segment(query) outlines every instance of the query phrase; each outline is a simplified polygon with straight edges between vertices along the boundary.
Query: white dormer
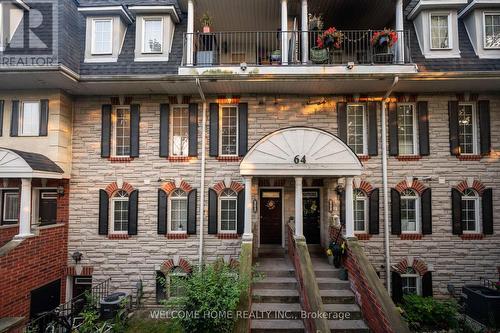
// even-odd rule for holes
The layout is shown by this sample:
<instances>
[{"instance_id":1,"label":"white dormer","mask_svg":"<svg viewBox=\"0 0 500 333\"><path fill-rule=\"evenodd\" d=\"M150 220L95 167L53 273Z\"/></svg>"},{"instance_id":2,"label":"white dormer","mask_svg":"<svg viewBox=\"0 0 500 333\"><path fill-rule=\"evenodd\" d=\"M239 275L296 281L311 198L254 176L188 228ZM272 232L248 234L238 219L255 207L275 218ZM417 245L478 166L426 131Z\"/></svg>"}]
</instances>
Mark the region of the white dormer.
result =
<instances>
[{"instance_id":1,"label":"white dormer","mask_svg":"<svg viewBox=\"0 0 500 333\"><path fill-rule=\"evenodd\" d=\"M178 14L173 6L130 6L129 10L136 15L136 29L135 52L135 61L168 61L175 30L175 24L179 22Z\"/></svg>"},{"instance_id":2,"label":"white dormer","mask_svg":"<svg viewBox=\"0 0 500 333\"><path fill-rule=\"evenodd\" d=\"M419 45L425 58L459 58L460 54L458 32L458 9L466 5L468 0L420 0L414 8L408 15L408 19L412 20L415 28Z\"/></svg>"},{"instance_id":3,"label":"white dormer","mask_svg":"<svg viewBox=\"0 0 500 333\"><path fill-rule=\"evenodd\" d=\"M86 18L85 60L83 61L90 63L113 62L117 61L122 49L128 25L133 23L133 19L123 6L107 6L105 7L81 7L77 10L82 13Z\"/></svg>"},{"instance_id":4,"label":"white dormer","mask_svg":"<svg viewBox=\"0 0 500 333\"><path fill-rule=\"evenodd\" d=\"M24 12L25 10L29 10L29 7L21 0L10 1L0 2L0 52L3 52L11 41L23 18Z\"/></svg>"},{"instance_id":5,"label":"white dormer","mask_svg":"<svg viewBox=\"0 0 500 333\"><path fill-rule=\"evenodd\" d=\"M464 22L469 38L477 56L480 58L500 58L500 0L472 0L466 8L460 12L459 16Z\"/></svg>"}]
</instances>

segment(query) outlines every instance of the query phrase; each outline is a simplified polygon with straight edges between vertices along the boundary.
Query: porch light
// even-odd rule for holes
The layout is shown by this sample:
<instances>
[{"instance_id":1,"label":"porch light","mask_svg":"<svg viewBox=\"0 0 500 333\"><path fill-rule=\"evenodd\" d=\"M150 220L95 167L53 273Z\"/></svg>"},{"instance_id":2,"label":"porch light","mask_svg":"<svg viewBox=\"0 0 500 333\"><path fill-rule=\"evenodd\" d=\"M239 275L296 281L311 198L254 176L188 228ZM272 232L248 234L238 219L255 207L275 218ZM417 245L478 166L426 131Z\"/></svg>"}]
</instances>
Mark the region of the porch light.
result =
<instances>
[{"instance_id":1,"label":"porch light","mask_svg":"<svg viewBox=\"0 0 500 333\"><path fill-rule=\"evenodd\" d=\"M255 199L253 199L252 205L252 209L255 214L257 211L257 200Z\"/></svg>"},{"instance_id":2,"label":"porch light","mask_svg":"<svg viewBox=\"0 0 500 333\"><path fill-rule=\"evenodd\" d=\"M344 186L340 184L338 185L337 186L335 190L338 195L341 195L344 191Z\"/></svg>"},{"instance_id":3,"label":"porch light","mask_svg":"<svg viewBox=\"0 0 500 333\"><path fill-rule=\"evenodd\" d=\"M71 256L74 261L77 266L80 261L81 261L83 254L78 251L75 251Z\"/></svg>"},{"instance_id":4,"label":"porch light","mask_svg":"<svg viewBox=\"0 0 500 333\"><path fill-rule=\"evenodd\" d=\"M58 185L57 190L58 195L63 196L65 192L64 189L64 187L63 186L59 186Z\"/></svg>"}]
</instances>

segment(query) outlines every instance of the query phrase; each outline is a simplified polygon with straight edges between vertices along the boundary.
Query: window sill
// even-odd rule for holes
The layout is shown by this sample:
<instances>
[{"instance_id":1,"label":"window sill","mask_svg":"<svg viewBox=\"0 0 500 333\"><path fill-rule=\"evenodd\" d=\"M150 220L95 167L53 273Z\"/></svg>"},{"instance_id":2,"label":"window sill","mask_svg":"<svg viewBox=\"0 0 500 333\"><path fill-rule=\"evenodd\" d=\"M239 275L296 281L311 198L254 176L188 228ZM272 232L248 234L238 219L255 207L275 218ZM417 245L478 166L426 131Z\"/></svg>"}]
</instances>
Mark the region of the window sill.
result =
<instances>
[{"instance_id":1,"label":"window sill","mask_svg":"<svg viewBox=\"0 0 500 333\"><path fill-rule=\"evenodd\" d=\"M422 156L418 155L399 155L395 158L399 161L414 161L421 160L422 158Z\"/></svg>"},{"instance_id":2,"label":"window sill","mask_svg":"<svg viewBox=\"0 0 500 333\"><path fill-rule=\"evenodd\" d=\"M479 240L484 239L484 234L479 234L471 233L469 234L464 234L460 235L460 238L463 240Z\"/></svg>"},{"instance_id":3,"label":"window sill","mask_svg":"<svg viewBox=\"0 0 500 333\"><path fill-rule=\"evenodd\" d=\"M358 159L362 162L368 161L371 157L368 155L358 155Z\"/></svg>"},{"instance_id":4,"label":"window sill","mask_svg":"<svg viewBox=\"0 0 500 333\"><path fill-rule=\"evenodd\" d=\"M237 156L218 156L217 159L220 162L239 162L241 161L241 157Z\"/></svg>"},{"instance_id":5,"label":"window sill","mask_svg":"<svg viewBox=\"0 0 500 333\"><path fill-rule=\"evenodd\" d=\"M109 239L128 239L131 237L127 234L108 234L107 237Z\"/></svg>"},{"instance_id":6,"label":"window sill","mask_svg":"<svg viewBox=\"0 0 500 333\"><path fill-rule=\"evenodd\" d=\"M176 163L183 162L188 162L192 159L194 159L194 158L187 156L172 156L167 158L167 160L170 162Z\"/></svg>"},{"instance_id":7,"label":"window sill","mask_svg":"<svg viewBox=\"0 0 500 333\"><path fill-rule=\"evenodd\" d=\"M130 157L109 157L108 160L112 163L128 163L134 160L134 158Z\"/></svg>"},{"instance_id":8,"label":"window sill","mask_svg":"<svg viewBox=\"0 0 500 333\"><path fill-rule=\"evenodd\" d=\"M41 225L36 229L40 230L49 229L58 227L65 226L65 223L55 223L51 224Z\"/></svg>"},{"instance_id":9,"label":"window sill","mask_svg":"<svg viewBox=\"0 0 500 333\"><path fill-rule=\"evenodd\" d=\"M218 233L217 236L217 238L222 239L238 239L239 237L240 236L236 233Z\"/></svg>"},{"instance_id":10,"label":"window sill","mask_svg":"<svg viewBox=\"0 0 500 333\"><path fill-rule=\"evenodd\" d=\"M372 235L371 234L363 233L355 233L355 238L356 236L358 240L370 240Z\"/></svg>"},{"instance_id":11,"label":"window sill","mask_svg":"<svg viewBox=\"0 0 500 333\"><path fill-rule=\"evenodd\" d=\"M423 235L421 234L401 234L400 237L401 240L421 240L423 237Z\"/></svg>"},{"instance_id":12,"label":"window sill","mask_svg":"<svg viewBox=\"0 0 500 333\"><path fill-rule=\"evenodd\" d=\"M478 161L482 159L484 157L480 155L458 155L457 158L461 161Z\"/></svg>"},{"instance_id":13,"label":"window sill","mask_svg":"<svg viewBox=\"0 0 500 333\"><path fill-rule=\"evenodd\" d=\"M7 223L0 225L0 230L2 229L6 229L10 228L19 227L19 225L16 221L16 223L8 224Z\"/></svg>"},{"instance_id":14,"label":"window sill","mask_svg":"<svg viewBox=\"0 0 500 333\"><path fill-rule=\"evenodd\" d=\"M175 240L176 239L188 239L188 237L189 237L187 233L169 233L171 234L166 234L166 238L169 239Z\"/></svg>"}]
</instances>

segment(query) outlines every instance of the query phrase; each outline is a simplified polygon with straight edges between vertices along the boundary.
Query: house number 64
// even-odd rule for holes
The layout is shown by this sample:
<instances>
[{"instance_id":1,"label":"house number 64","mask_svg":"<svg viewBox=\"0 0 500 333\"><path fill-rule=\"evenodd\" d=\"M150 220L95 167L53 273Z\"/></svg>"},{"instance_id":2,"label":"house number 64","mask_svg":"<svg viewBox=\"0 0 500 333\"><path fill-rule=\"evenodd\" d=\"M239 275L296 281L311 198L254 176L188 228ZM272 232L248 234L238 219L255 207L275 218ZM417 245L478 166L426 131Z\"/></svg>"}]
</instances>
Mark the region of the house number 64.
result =
<instances>
[{"instance_id":1,"label":"house number 64","mask_svg":"<svg viewBox=\"0 0 500 333\"><path fill-rule=\"evenodd\" d=\"M297 164L301 163L304 164L306 163L306 156L304 155L301 157L300 155L296 155L294 158L294 163Z\"/></svg>"}]
</instances>

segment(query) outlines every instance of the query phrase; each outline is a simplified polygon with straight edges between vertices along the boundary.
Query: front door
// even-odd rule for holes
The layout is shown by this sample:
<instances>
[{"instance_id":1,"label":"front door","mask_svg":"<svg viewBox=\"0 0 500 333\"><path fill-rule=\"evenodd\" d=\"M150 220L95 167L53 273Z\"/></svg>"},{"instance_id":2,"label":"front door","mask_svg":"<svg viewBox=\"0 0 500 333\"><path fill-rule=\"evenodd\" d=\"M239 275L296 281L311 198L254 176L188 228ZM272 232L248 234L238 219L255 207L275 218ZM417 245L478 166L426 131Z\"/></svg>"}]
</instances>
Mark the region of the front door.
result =
<instances>
[{"instance_id":1,"label":"front door","mask_svg":"<svg viewBox=\"0 0 500 333\"><path fill-rule=\"evenodd\" d=\"M31 291L30 304L30 318L32 319L38 317L41 313L52 310L60 305L60 297L61 281L60 279Z\"/></svg>"},{"instance_id":2,"label":"front door","mask_svg":"<svg viewBox=\"0 0 500 333\"><path fill-rule=\"evenodd\" d=\"M263 189L260 193L260 244L282 244L282 193L281 189Z\"/></svg>"},{"instance_id":3,"label":"front door","mask_svg":"<svg viewBox=\"0 0 500 333\"><path fill-rule=\"evenodd\" d=\"M319 189L303 189L303 229L304 235L308 244L320 244L320 223L321 219L320 208L320 193Z\"/></svg>"},{"instance_id":4,"label":"front door","mask_svg":"<svg viewBox=\"0 0 500 333\"><path fill-rule=\"evenodd\" d=\"M40 190L39 209L39 215L40 225L46 225L55 224L57 221L57 199L58 193L54 190Z\"/></svg>"}]
</instances>

